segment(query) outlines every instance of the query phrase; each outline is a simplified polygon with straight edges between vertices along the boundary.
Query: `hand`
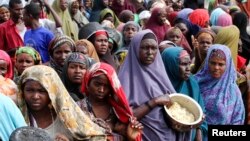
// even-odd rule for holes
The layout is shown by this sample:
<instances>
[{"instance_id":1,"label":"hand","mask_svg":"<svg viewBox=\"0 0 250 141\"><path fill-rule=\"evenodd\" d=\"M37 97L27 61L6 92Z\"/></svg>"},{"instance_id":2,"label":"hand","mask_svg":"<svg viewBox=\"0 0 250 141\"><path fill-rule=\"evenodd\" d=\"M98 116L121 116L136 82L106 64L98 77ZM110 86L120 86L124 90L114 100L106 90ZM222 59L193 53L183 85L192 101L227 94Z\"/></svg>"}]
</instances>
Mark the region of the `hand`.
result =
<instances>
[{"instance_id":1,"label":"hand","mask_svg":"<svg viewBox=\"0 0 250 141\"><path fill-rule=\"evenodd\" d=\"M192 46L195 48L198 48L199 45L197 40L198 39L194 38L193 34L191 37L192 42Z\"/></svg>"},{"instance_id":2,"label":"hand","mask_svg":"<svg viewBox=\"0 0 250 141\"><path fill-rule=\"evenodd\" d=\"M170 99L169 94L165 94L163 95L162 95L158 97L154 98L155 104L160 105L167 105L165 106L169 107L173 104L172 103Z\"/></svg>"},{"instance_id":3,"label":"hand","mask_svg":"<svg viewBox=\"0 0 250 141\"><path fill-rule=\"evenodd\" d=\"M60 133L58 133L55 138L54 141L69 141L69 140L64 134Z\"/></svg>"},{"instance_id":4,"label":"hand","mask_svg":"<svg viewBox=\"0 0 250 141\"><path fill-rule=\"evenodd\" d=\"M137 137L137 136L141 134L141 131L143 127L141 123L138 121L137 120L135 117L131 117L130 122L127 128L127 134L128 140L134 141Z\"/></svg>"}]
</instances>

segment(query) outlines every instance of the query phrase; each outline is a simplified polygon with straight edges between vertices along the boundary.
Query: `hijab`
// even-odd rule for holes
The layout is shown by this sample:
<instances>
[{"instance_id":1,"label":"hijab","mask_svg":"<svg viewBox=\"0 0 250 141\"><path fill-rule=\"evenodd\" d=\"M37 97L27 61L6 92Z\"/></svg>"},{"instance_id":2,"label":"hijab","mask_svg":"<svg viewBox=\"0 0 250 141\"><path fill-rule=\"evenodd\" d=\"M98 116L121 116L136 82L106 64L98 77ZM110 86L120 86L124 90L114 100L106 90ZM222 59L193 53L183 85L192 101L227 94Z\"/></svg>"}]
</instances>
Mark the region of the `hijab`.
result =
<instances>
[{"instance_id":1,"label":"hijab","mask_svg":"<svg viewBox=\"0 0 250 141\"><path fill-rule=\"evenodd\" d=\"M14 76L13 72L13 68L14 69L12 64L10 56L3 50L0 50L0 60L4 60L7 64L7 71L5 75L5 78L13 79L13 74Z\"/></svg>"}]
</instances>

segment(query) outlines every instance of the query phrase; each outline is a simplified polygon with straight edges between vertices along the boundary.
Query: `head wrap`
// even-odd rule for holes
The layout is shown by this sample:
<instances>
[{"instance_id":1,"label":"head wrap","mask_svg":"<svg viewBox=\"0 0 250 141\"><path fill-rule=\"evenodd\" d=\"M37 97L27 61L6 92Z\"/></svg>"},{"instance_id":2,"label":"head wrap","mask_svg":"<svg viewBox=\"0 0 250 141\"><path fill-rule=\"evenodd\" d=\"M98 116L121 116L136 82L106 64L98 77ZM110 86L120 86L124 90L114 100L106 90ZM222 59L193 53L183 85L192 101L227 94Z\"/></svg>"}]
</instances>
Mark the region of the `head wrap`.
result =
<instances>
[{"instance_id":1,"label":"head wrap","mask_svg":"<svg viewBox=\"0 0 250 141\"><path fill-rule=\"evenodd\" d=\"M20 54L25 53L29 55L33 58L35 65L37 65L41 63L41 57L39 53L33 48L32 47L28 47L24 46L26 47L21 47L17 49L16 53L16 57Z\"/></svg>"},{"instance_id":2,"label":"head wrap","mask_svg":"<svg viewBox=\"0 0 250 141\"><path fill-rule=\"evenodd\" d=\"M7 64L7 73L5 74L5 78L9 78L12 79L13 77L13 67L10 57L5 51L1 50L0 51L0 60L4 60Z\"/></svg>"}]
</instances>

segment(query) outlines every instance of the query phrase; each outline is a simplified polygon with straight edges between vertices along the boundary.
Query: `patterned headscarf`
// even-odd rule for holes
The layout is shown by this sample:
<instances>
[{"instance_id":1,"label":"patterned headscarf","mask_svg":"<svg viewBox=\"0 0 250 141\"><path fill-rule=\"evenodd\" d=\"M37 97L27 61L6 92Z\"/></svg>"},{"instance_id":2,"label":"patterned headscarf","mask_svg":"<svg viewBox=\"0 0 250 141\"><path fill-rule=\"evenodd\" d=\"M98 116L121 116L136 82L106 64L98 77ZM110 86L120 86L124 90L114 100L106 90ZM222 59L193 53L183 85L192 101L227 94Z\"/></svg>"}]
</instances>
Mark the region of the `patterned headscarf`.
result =
<instances>
[{"instance_id":1,"label":"patterned headscarf","mask_svg":"<svg viewBox=\"0 0 250 141\"><path fill-rule=\"evenodd\" d=\"M217 124L226 125L230 124L234 125L239 124L243 124L245 116L245 110L243 102L241 93L236 83L237 74L231 55L229 48L224 45L216 44L209 47L207 55L205 61L204 67L195 75L195 77L199 83L200 88L203 99L205 104L206 112L206 117L208 124L214 125ZM220 78L216 79L212 77L209 71L209 62L211 55L214 50L219 50L223 52L226 58L226 66L225 71Z\"/></svg>"},{"instance_id":2,"label":"patterned headscarf","mask_svg":"<svg viewBox=\"0 0 250 141\"><path fill-rule=\"evenodd\" d=\"M85 39L80 39L82 40L79 40L75 42L76 46L85 46L87 48L89 57L93 58L96 62L100 62L100 61L94 46L91 42Z\"/></svg>"},{"instance_id":3,"label":"patterned headscarf","mask_svg":"<svg viewBox=\"0 0 250 141\"><path fill-rule=\"evenodd\" d=\"M106 138L104 133L104 129L103 129L93 122L91 120L84 111L82 111L70 96L59 77L55 71L51 68L47 66L41 65L35 65L37 66L32 66L26 69L21 76L19 87L20 91L18 95L18 105L25 118L26 121L29 125L30 123L28 108L24 99L24 95L23 90L24 84L29 80L34 80L39 82L46 90L51 101L51 103L57 115L66 128L72 133L73 137L79 140L86 139L92 139L99 138L103 140Z\"/></svg>"},{"instance_id":4,"label":"patterned headscarf","mask_svg":"<svg viewBox=\"0 0 250 141\"><path fill-rule=\"evenodd\" d=\"M2 50L0 50L0 60L2 60L6 61L7 65L7 72L4 77L7 78L13 79L13 67L10 56L4 51Z\"/></svg>"},{"instance_id":5,"label":"patterned headscarf","mask_svg":"<svg viewBox=\"0 0 250 141\"><path fill-rule=\"evenodd\" d=\"M18 48L16 52L16 57L20 54L25 53L31 56L33 59L35 63L35 65L41 64L41 57L39 53L34 49L32 47L28 47L27 46L19 48Z\"/></svg>"}]
</instances>

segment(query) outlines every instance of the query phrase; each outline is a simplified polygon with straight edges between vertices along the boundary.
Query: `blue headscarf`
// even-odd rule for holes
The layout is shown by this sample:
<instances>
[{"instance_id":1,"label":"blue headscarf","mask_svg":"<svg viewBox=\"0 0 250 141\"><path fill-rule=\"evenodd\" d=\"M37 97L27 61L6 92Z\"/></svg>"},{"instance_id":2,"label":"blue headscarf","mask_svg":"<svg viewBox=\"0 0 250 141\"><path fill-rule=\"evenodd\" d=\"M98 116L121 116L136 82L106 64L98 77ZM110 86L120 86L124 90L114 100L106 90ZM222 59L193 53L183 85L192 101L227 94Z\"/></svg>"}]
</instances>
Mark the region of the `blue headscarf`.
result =
<instances>
[{"instance_id":1,"label":"blue headscarf","mask_svg":"<svg viewBox=\"0 0 250 141\"><path fill-rule=\"evenodd\" d=\"M224 45L216 44L211 46L208 50L207 56L206 57L204 66L195 76L199 84L202 96L204 101L206 112L206 116L208 124L215 125L219 124L220 125L230 125L228 124L236 125L243 124L245 117L245 110L243 102L241 93L236 83L237 73L235 69L234 65L229 48ZM209 62L210 56L213 50L219 50L223 51L226 57L226 68L224 74L218 79L212 77L209 71Z\"/></svg>"},{"instance_id":2,"label":"blue headscarf","mask_svg":"<svg viewBox=\"0 0 250 141\"><path fill-rule=\"evenodd\" d=\"M201 96L200 89L197 81L195 80L193 75L190 76L188 80L185 81L180 79L180 71L179 67L180 63L180 55L182 51L184 51L185 50L181 47L168 47L170 48L166 48L162 53L162 57L165 68L170 80L172 83L177 93L181 93L187 95L191 97L198 102L204 113L205 108L203 100ZM200 126L203 136L203 138L206 138L208 129L207 127L207 123L205 120L201 126ZM197 132L193 132L192 139L193 141Z\"/></svg>"}]
</instances>

